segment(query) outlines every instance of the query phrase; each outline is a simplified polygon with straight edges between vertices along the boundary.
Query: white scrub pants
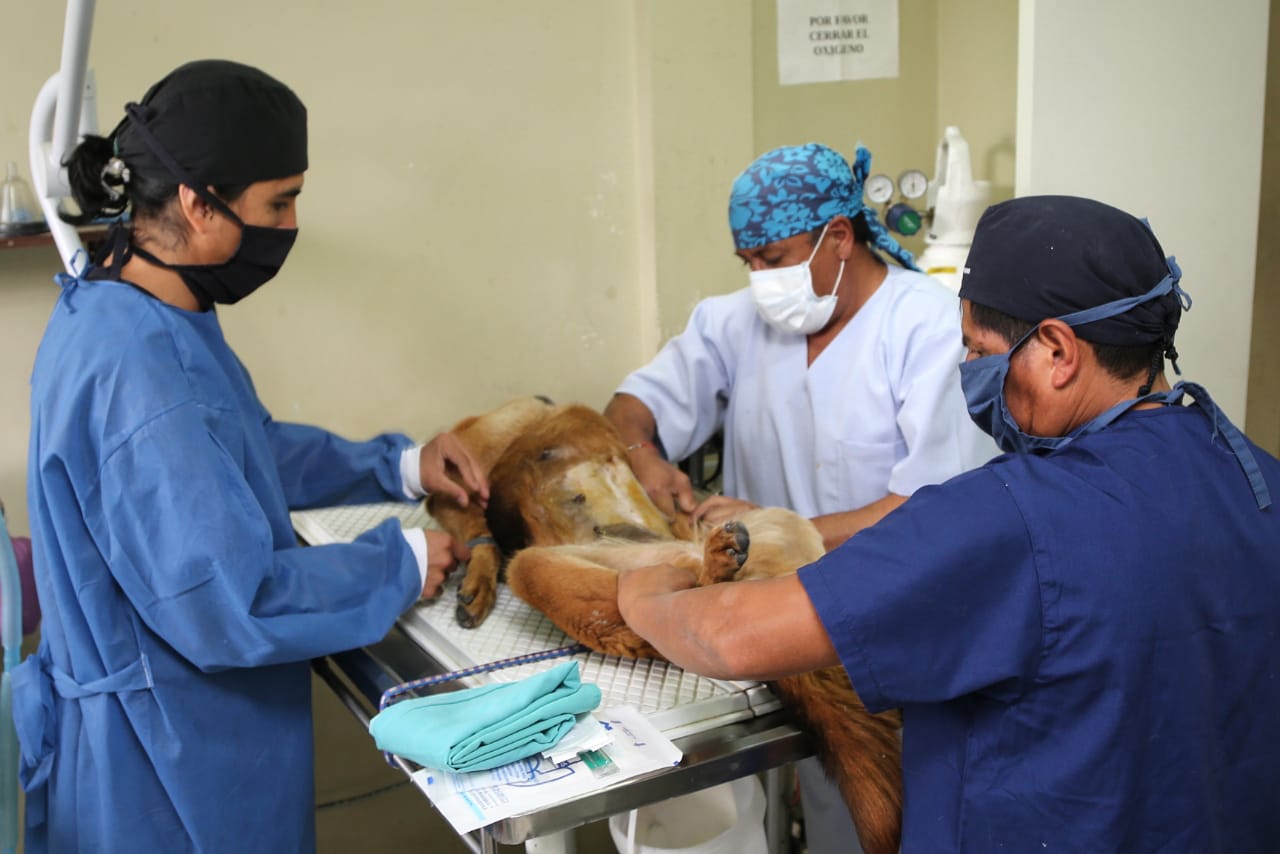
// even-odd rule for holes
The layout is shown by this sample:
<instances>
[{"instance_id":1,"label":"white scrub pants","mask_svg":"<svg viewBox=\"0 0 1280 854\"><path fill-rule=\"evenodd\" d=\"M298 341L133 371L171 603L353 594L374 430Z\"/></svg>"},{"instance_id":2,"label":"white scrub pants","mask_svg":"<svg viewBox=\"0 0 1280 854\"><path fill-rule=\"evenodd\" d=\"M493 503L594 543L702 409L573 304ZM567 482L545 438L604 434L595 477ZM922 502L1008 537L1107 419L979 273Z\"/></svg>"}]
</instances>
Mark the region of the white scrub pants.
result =
<instances>
[{"instance_id":1,"label":"white scrub pants","mask_svg":"<svg viewBox=\"0 0 1280 854\"><path fill-rule=\"evenodd\" d=\"M796 763L797 774L800 782L806 842L809 854L862 854L856 830L846 805L837 787L828 779L817 758L811 757Z\"/></svg>"}]
</instances>

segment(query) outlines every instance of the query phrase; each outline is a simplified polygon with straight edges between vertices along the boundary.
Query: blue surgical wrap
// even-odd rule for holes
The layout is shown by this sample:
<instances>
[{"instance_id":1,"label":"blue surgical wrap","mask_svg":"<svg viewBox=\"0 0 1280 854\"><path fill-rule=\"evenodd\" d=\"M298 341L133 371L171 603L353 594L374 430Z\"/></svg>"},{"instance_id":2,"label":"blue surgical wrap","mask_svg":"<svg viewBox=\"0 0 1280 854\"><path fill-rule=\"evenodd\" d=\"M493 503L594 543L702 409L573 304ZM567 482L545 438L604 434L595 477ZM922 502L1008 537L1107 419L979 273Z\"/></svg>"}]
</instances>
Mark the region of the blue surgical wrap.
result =
<instances>
[{"instance_id":1,"label":"blue surgical wrap","mask_svg":"<svg viewBox=\"0 0 1280 854\"><path fill-rule=\"evenodd\" d=\"M370 722L370 732L379 748L432 768L466 773L494 768L537 754L556 745L575 724L577 715L596 709L602 698L598 686L581 682L577 661L572 661L514 683L490 685L444 694L402 701L383 710Z\"/></svg>"},{"instance_id":2,"label":"blue surgical wrap","mask_svg":"<svg viewBox=\"0 0 1280 854\"><path fill-rule=\"evenodd\" d=\"M874 210L863 204L863 186L870 170L871 154L864 146L858 145L852 168L841 154L824 145L810 142L804 145L779 147L760 156L733 183L729 205L729 223L737 250L756 248L823 227L835 217L843 215L851 219L862 213L872 237L873 245L909 269L917 269L911 254L901 247L878 219Z\"/></svg>"},{"instance_id":3,"label":"blue surgical wrap","mask_svg":"<svg viewBox=\"0 0 1280 854\"><path fill-rule=\"evenodd\" d=\"M301 549L290 522L290 509L402 499L399 461L411 438L395 433L356 443L314 427L275 420L258 397L249 374L223 337L217 312L190 312L168 305L124 282L62 278L62 287L32 371L28 503L42 621L39 650L15 668L13 697L26 799L25 852L139 851L144 852L239 851L314 851L315 838L310 659L377 642L421 593L422 579L398 520L391 519L349 542Z\"/></svg>"}]
</instances>

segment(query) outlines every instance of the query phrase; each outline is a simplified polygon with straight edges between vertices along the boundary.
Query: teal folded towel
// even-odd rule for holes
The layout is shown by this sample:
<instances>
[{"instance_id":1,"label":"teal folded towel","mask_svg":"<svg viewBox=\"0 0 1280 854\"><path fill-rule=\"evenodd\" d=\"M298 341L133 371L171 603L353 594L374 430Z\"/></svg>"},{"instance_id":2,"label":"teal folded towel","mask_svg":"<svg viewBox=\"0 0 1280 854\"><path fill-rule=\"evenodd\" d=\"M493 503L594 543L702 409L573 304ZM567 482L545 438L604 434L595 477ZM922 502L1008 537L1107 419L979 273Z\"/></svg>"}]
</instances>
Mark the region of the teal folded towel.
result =
<instances>
[{"instance_id":1,"label":"teal folded towel","mask_svg":"<svg viewBox=\"0 0 1280 854\"><path fill-rule=\"evenodd\" d=\"M380 749L435 769L469 772L494 768L537 754L555 745L574 727L576 716L598 707L602 695L597 685L581 683L577 661L569 661L518 682L490 685L396 703L377 714L370 723L370 732Z\"/></svg>"}]
</instances>

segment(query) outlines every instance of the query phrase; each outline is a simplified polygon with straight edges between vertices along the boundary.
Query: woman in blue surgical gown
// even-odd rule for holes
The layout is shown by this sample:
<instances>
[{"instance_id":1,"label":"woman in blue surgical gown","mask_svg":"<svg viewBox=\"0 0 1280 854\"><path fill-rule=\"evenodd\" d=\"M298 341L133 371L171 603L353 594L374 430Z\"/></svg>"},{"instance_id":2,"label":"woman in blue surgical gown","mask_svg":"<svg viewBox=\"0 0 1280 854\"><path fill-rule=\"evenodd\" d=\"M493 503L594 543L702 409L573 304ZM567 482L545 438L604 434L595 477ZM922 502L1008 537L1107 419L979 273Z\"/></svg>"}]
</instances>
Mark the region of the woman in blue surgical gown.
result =
<instances>
[{"instance_id":1,"label":"woman in blue surgical gown","mask_svg":"<svg viewBox=\"0 0 1280 854\"><path fill-rule=\"evenodd\" d=\"M27 808L26 851L294 851L314 849L311 709L308 659L377 641L418 597L435 593L464 550L438 532L406 531L390 520L349 544L299 549L288 518L290 508L416 498L426 490L451 488L443 469L451 461L483 496L486 488L467 452L447 433L421 448L395 433L356 443L314 427L275 421L257 397L250 377L223 337L213 305L235 303L275 275L296 237L296 201L307 165L306 110L292 90L260 71L227 61L202 61L181 66L134 103L109 138L87 137L68 164L74 191L86 218L132 211L132 227L116 227L98 261L79 276L58 276L61 291L33 368L29 504L44 622L40 647L15 673L15 711Z\"/></svg>"}]
</instances>

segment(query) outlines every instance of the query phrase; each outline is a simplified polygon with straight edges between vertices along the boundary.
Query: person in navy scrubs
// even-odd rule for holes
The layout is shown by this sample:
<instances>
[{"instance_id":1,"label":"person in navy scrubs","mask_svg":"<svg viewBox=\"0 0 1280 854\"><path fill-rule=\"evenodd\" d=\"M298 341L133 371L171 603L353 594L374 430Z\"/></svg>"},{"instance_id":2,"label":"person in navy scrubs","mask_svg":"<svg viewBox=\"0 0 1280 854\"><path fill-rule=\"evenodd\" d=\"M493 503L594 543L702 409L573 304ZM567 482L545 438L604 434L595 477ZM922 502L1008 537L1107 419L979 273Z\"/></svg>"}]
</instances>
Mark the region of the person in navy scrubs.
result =
<instances>
[{"instance_id":1,"label":"person in navy scrubs","mask_svg":"<svg viewBox=\"0 0 1280 854\"><path fill-rule=\"evenodd\" d=\"M689 574L668 566L632 570L620 578L620 604L627 623L680 666L717 678L766 680L842 664L869 710L903 710L904 852L1081 851L1265 851L1280 837L1280 569L1279 462L1244 437L1198 384L1166 380L1165 359L1178 369L1174 335L1189 299L1180 286L1181 272L1144 221L1097 201L1046 195L991 206L979 223L960 289L966 360L959 369L969 415L1007 452L980 468L918 491L897 510L792 577L692 589Z\"/></svg>"}]
</instances>

